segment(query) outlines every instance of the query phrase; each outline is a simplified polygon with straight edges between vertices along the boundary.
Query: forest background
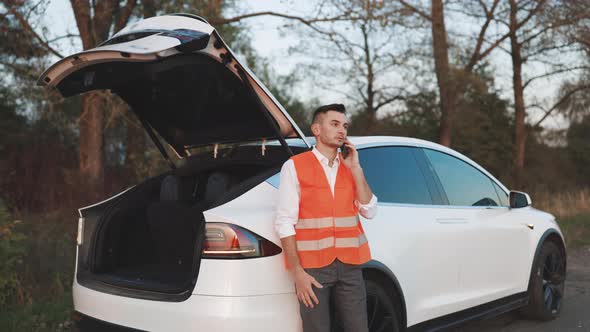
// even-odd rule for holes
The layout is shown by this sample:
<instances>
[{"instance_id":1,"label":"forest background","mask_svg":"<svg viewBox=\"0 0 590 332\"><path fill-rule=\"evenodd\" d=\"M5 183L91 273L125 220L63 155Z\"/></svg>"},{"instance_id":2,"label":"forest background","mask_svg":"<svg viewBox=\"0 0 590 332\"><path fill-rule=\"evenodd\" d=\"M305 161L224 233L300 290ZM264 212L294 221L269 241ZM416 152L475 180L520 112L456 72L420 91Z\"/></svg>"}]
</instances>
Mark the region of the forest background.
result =
<instances>
[{"instance_id":1,"label":"forest background","mask_svg":"<svg viewBox=\"0 0 590 332\"><path fill-rule=\"evenodd\" d=\"M207 19L268 87L307 134L312 110L323 103L345 103L351 119L350 135L391 135L417 137L449 146L481 164L511 189L529 192L535 207L552 212L558 219L570 248L590 245L590 39L590 5L584 0L314 0L303 5L292 0L252 6L233 0L59 0L65 16L74 18L75 24L66 30L47 16L53 0L0 0L0 331L42 331L71 330L72 318L71 287L77 223L77 208L98 201L167 169L167 164L126 105L105 90L65 99L36 85L37 77L53 62L78 50L93 48L131 22L160 14L182 12L197 14ZM260 31L270 27L280 38L266 41ZM266 51L275 45L286 45L280 53Z\"/></svg>"}]
</instances>

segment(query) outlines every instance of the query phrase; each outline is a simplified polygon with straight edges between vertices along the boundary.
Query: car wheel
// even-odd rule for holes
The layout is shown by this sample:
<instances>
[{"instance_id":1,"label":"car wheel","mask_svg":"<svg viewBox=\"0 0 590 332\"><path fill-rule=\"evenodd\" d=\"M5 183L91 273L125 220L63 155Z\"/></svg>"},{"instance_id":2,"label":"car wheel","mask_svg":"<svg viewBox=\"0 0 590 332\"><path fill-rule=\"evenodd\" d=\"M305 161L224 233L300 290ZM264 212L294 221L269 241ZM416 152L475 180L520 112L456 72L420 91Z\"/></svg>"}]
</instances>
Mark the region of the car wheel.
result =
<instances>
[{"instance_id":1,"label":"car wheel","mask_svg":"<svg viewBox=\"0 0 590 332\"><path fill-rule=\"evenodd\" d=\"M534 264L528 290L529 296L529 304L520 311L528 318L545 321L555 319L560 313L563 298L566 273L566 264L564 254L556 244L550 241L546 241L543 245Z\"/></svg>"},{"instance_id":2,"label":"car wheel","mask_svg":"<svg viewBox=\"0 0 590 332\"><path fill-rule=\"evenodd\" d=\"M396 308L394 300L390 291L380 283L371 279L365 279L365 283L367 296L367 311L369 331L372 332L396 332L401 331L399 316L399 309ZM332 326L332 332L339 332L344 331L340 321L333 313Z\"/></svg>"}]
</instances>

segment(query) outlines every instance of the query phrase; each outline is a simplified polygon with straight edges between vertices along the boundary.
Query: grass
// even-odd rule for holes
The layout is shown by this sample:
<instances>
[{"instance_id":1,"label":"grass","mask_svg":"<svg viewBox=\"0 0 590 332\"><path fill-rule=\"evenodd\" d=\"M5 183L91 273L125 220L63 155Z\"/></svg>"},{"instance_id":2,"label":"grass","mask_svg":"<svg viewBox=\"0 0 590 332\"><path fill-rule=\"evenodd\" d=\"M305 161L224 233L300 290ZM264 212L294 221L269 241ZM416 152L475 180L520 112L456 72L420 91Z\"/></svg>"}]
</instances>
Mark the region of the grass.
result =
<instances>
[{"instance_id":1,"label":"grass","mask_svg":"<svg viewBox=\"0 0 590 332\"><path fill-rule=\"evenodd\" d=\"M34 332L57 331L70 331L73 325L72 318L73 306L71 292L68 291L63 293L60 297L32 303L24 305L14 305L3 308L0 312L0 330L8 332L27 331Z\"/></svg>"},{"instance_id":2,"label":"grass","mask_svg":"<svg viewBox=\"0 0 590 332\"><path fill-rule=\"evenodd\" d=\"M549 212L555 216L563 233L566 240L566 245L570 248L575 248L590 245L590 188L570 192L556 193L548 192L548 191L532 194L533 206L541 210Z\"/></svg>"},{"instance_id":3,"label":"grass","mask_svg":"<svg viewBox=\"0 0 590 332\"><path fill-rule=\"evenodd\" d=\"M74 266L75 248L75 233L77 222L75 213L56 213L39 215L24 215L18 216L20 221L14 231L24 236L25 240L20 245L24 245L25 253L20 264L15 265L13 271L18 277L18 289L5 289L10 300L0 308L0 331L4 332L37 331L70 331L72 327L72 318L73 309L71 287Z\"/></svg>"},{"instance_id":4,"label":"grass","mask_svg":"<svg viewBox=\"0 0 590 332\"><path fill-rule=\"evenodd\" d=\"M582 213L580 214L571 216L558 220L558 222L566 240L566 243L569 248L576 248L586 246L590 246L590 213Z\"/></svg>"}]
</instances>

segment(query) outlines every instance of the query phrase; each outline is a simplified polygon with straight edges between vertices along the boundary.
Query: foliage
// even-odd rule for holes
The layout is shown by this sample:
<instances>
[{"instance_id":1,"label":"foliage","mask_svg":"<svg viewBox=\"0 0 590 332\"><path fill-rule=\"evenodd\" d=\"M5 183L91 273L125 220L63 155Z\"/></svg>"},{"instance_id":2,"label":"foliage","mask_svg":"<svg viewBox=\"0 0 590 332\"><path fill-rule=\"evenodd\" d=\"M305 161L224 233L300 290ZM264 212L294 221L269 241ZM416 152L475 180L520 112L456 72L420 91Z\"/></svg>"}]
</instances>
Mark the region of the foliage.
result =
<instances>
[{"instance_id":1,"label":"foliage","mask_svg":"<svg viewBox=\"0 0 590 332\"><path fill-rule=\"evenodd\" d=\"M22 263L13 266L12 273L17 276L18 284L12 293L18 295L9 297L5 303L0 303L0 331L67 331L72 323L70 318L72 314L72 296L70 288L74 271L76 218L75 209L68 212L36 214L22 214L21 221L13 230L19 233L22 239L19 243L19 259ZM2 245L4 237L0 236L0 257L4 261L0 267L0 281L8 274L3 270L8 267L3 263L11 261L6 259ZM1 295L8 294L3 289Z\"/></svg>"},{"instance_id":2,"label":"foliage","mask_svg":"<svg viewBox=\"0 0 590 332\"><path fill-rule=\"evenodd\" d=\"M495 176L501 178L508 178L507 168L511 165L512 155L512 137L513 127L508 110L509 102L503 99L494 91L490 81L483 74L464 78L466 88L458 103L455 115L454 128L452 135L453 148L466 155L483 166Z\"/></svg>"},{"instance_id":3,"label":"foliage","mask_svg":"<svg viewBox=\"0 0 590 332\"><path fill-rule=\"evenodd\" d=\"M22 294L19 294L21 284L17 270L23 264L23 260L25 253L25 236L19 230L17 225L21 222L12 219L2 201L0 199L0 262L3 262L0 265L0 306L5 306L10 302L16 300L20 297L22 300Z\"/></svg>"},{"instance_id":4,"label":"foliage","mask_svg":"<svg viewBox=\"0 0 590 332\"><path fill-rule=\"evenodd\" d=\"M575 165L575 170L578 175L580 184L590 186L590 168L588 167L590 164L590 115L584 118L579 122L572 123L569 128L567 134L567 151L571 159Z\"/></svg>"},{"instance_id":5,"label":"foliage","mask_svg":"<svg viewBox=\"0 0 590 332\"><path fill-rule=\"evenodd\" d=\"M73 326L73 321L71 318L73 310L72 295L70 291L50 300L35 301L30 304L19 306L6 306L0 313L0 328L2 331L11 332L29 331L40 332L71 331Z\"/></svg>"}]
</instances>

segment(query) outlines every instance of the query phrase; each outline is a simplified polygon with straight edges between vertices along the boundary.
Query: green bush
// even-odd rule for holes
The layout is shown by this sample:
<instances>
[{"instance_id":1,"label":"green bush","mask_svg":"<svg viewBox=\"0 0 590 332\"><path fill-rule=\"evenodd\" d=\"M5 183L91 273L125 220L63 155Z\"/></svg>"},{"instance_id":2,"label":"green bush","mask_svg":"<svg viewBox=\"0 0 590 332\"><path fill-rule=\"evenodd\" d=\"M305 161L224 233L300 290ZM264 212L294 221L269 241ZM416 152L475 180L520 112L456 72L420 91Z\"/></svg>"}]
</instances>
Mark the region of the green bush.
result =
<instances>
[{"instance_id":1,"label":"green bush","mask_svg":"<svg viewBox=\"0 0 590 332\"><path fill-rule=\"evenodd\" d=\"M0 265L0 306L3 306L16 298L22 290L17 271L18 267L22 264L26 248L25 241L25 236L16 227L21 222L12 218L3 202L0 199L0 262L3 262Z\"/></svg>"}]
</instances>

